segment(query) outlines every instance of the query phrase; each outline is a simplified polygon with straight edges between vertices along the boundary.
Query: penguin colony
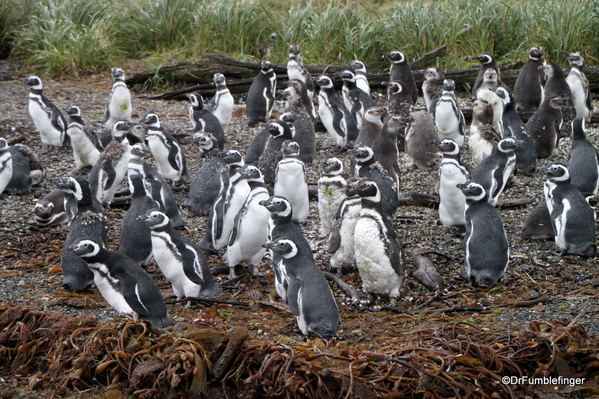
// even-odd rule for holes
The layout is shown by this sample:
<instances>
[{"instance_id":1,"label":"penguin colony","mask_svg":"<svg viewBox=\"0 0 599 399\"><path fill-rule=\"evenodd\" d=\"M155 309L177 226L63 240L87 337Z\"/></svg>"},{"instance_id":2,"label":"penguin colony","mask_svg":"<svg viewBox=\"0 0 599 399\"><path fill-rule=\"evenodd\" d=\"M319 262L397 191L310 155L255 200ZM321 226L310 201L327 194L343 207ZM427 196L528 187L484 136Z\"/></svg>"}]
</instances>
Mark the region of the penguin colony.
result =
<instances>
[{"instance_id":1,"label":"penguin colony","mask_svg":"<svg viewBox=\"0 0 599 399\"><path fill-rule=\"evenodd\" d=\"M39 226L69 225L62 256L63 289L76 292L95 286L117 312L148 321L155 328L172 326L162 294L144 267L154 262L171 285L176 298L218 297L223 291L206 255L220 256L228 266L230 279L238 278L235 268L244 261L251 268L253 278L263 278L268 268L274 271L273 287L295 316L301 334L333 338L342 324L336 301L303 233L306 219L319 218L319 235L328 245L330 269L342 274L353 269L360 275L365 296L383 296L393 304L408 292L402 233L393 223L400 198L405 194L400 176L414 168L428 170L438 180L439 224L465 232L463 242L465 283L490 289L509 272L510 248L498 208L503 190L509 190L514 173L535 174L537 158L550 158L555 154L563 130L564 106L575 110L572 147L567 165L552 163L543 168L545 204L530 214L543 219L526 221L526 238L553 237L558 253L589 257L596 256L595 213L584 197L599 191L599 155L583 128L593 113L580 53L566 55L571 67L568 76L545 63L541 47L533 47L513 91L504 85L492 54L484 53L473 58L483 65L473 88L476 112L472 126L468 127L453 93L455 86L438 67L427 70L420 95L405 53L393 50L385 55L392 61L385 105L372 99L365 64L355 59L334 76L311 76L301 61L299 45L290 45L288 69L290 81L284 97L285 107L278 107L277 77L270 62L264 60L246 98L247 124L255 138L249 148L229 148L226 143L235 104L223 74L213 76L217 95L205 106L200 94L189 94L190 134L172 134L156 112L147 109L137 124L132 118L137 114L121 68L112 68L113 85L105 111L104 130L96 133L88 127L76 103L64 109L71 121L42 92L42 80L34 75L23 80L30 88L28 110L44 146L72 146L74 175L54 178L56 189L41 198L32 213ZM0 192L20 193L43 180L43 166L31 151L0 138ZM109 249L106 213L126 177L132 202L122 223L119 253ZM195 244L182 229L186 213L206 215L204 240ZM325 127L328 154L323 165L314 165L317 124ZM188 146L195 146L207 158L203 165L192 165L197 174L191 178L185 156ZM549 69L570 87L544 91L541 71ZM470 169L462 164L459 153L475 143L479 148ZM318 184L318 212L310 211L308 183ZM172 188L190 187L186 205L175 199ZM319 182L308 182L306 168L321 168ZM525 125L519 117L518 110L537 110ZM334 90L335 79L343 79L343 90Z\"/></svg>"}]
</instances>

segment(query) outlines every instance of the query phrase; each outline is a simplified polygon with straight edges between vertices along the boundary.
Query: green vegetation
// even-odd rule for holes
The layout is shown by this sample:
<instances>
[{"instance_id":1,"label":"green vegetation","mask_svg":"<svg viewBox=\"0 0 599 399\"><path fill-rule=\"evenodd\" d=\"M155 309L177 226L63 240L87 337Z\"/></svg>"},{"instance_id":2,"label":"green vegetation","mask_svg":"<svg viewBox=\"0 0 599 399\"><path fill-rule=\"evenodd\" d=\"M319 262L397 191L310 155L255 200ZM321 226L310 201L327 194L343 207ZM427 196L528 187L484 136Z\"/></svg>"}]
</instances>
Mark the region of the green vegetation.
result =
<instances>
[{"instance_id":1,"label":"green vegetation","mask_svg":"<svg viewBox=\"0 0 599 399\"><path fill-rule=\"evenodd\" d=\"M412 60L444 44L449 43L448 55L437 63L444 68L462 68L472 64L464 57L486 51L493 53L501 64L526 60L528 49L534 45L543 46L549 59L565 64L562 53L580 50L589 64L596 65L599 60L599 0L541 0L533 1L502 0L402 1L364 1L307 0L296 2L277 0L113 0L102 2L91 2L87 0L0 0L0 57L10 56L26 70L46 74L77 74L104 71L127 60L138 60L149 66L165 63L170 59L192 60L204 52L222 52L244 61L267 58L276 63L286 62L288 44L299 42L305 62L320 65L337 64L357 58L366 62L379 61L383 53L400 48Z\"/></svg>"}]
</instances>

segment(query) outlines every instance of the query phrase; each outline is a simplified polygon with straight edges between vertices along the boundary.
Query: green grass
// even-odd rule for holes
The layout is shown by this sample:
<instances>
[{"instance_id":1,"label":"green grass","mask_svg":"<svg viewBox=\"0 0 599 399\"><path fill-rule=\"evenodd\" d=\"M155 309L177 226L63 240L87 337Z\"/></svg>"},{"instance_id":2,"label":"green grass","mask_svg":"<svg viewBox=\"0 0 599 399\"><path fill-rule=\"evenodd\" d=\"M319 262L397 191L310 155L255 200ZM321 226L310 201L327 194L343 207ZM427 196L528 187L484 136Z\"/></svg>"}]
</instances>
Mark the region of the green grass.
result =
<instances>
[{"instance_id":1,"label":"green grass","mask_svg":"<svg viewBox=\"0 0 599 399\"><path fill-rule=\"evenodd\" d=\"M599 62L599 0L505 0L401 1L364 1L306 0L291 2L276 0L114 0L106 2L91 2L87 0L0 0L0 56L10 55L25 70L49 75L90 73L107 70L128 60L138 60L147 65L165 64L171 57L181 61L196 59L203 52L223 52L245 62L267 58L276 63L286 62L288 44L300 43L304 62L323 65L340 64L356 58L366 62L380 61L383 53L397 49L404 51L411 61L444 44L449 44L447 57L438 61L438 66L449 69L468 67L472 62L464 57L490 51L502 65L526 59L530 46L539 45L544 47L547 58L566 65L561 53L580 51L591 66Z\"/></svg>"}]
</instances>

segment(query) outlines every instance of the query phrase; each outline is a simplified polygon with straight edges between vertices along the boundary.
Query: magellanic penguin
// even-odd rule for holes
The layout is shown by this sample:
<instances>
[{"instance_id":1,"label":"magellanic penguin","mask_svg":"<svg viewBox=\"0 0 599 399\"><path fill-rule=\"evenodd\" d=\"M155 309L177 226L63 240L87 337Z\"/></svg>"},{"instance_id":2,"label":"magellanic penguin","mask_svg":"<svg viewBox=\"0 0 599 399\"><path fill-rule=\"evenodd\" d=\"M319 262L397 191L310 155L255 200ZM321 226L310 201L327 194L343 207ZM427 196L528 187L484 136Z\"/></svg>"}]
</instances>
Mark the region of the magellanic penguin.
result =
<instances>
[{"instance_id":1,"label":"magellanic penguin","mask_svg":"<svg viewBox=\"0 0 599 399\"><path fill-rule=\"evenodd\" d=\"M592 98L592 94L589 88L589 83L583 71L584 58L578 52L566 54L565 56L569 63L571 68L566 79L566 81L570 87L572 92L572 97L576 111L576 116L584 118L586 120L590 120L593 111Z\"/></svg>"},{"instance_id":2,"label":"magellanic penguin","mask_svg":"<svg viewBox=\"0 0 599 399\"><path fill-rule=\"evenodd\" d=\"M571 148L567 164L567 168L569 172L571 184L578 188L584 195L596 195L599 190L599 153L594 145L586 138L585 129L585 121L583 117L576 117L573 122L573 135Z\"/></svg>"},{"instance_id":3,"label":"magellanic penguin","mask_svg":"<svg viewBox=\"0 0 599 399\"><path fill-rule=\"evenodd\" d=\"M229 278L236 277L234 269L236 265L246 261L250 266L254 275L258 275L258 269L266 251L262 245L268 241L268 224L270 217L270 212L264 207L259 202L267 200L270 196L266 185L259 169L253 165L244 165L241 170L241 177L247 181L250 188L250 191L242 207L235 218L227 249L226 257L230 270Z\"/></svg>"},{"instance_id":4,"label":"magellanic penguin","mask_svg":"<svg viewBox=\"0 0 599 399\"><path fill-rule=\"evenodd\" d=\"M374 106L369 108L365 111L362 126L356 140L355 145L363 145L371 147L382 135L383 126L384 126L382 118L385 116L387 109L383 107Z\"/></svg>"},{"instance_id":5,"label":"magellanic penguin","mask_svg":"<svg viewBox=\"0 0 599 399\"><path fill-rule=\"evenodd\" d=\"M530 49L528 59L521 69L516 80L513 91L514 103L514 107L517 112L534 112L539 108L544 99L544 90L543 86L544 80L544 73L539 68L545 64L545 61L542 47L535 46Z\"/></svg>"},{"instance_id":6,"label":"magellanic penguin","mask_svg":"<svg viewBox=\"0 0 599 399\"><path fill-rule=\"evenodd\" d=\"M69 225L69 231L61 255L61 265L63 276L62 288L66 291L82 291L94 282L94 275L84 261L66 248L82 238L87 237L106 244L108 236L108 229L106 219L102 213L102 206L92 195L88 182L83 177L60 177L55 180L56 187L65 192L65 195L73 195L77 200L77 213Z\"/></svg>"},{"instance_id":7,"label":"magellanic penguin","mask_svg":"<svg viewBox=\"0 0 599 399\"><path fill-rule=\"evenodd\" d=\"M146 192L143 175L131 172L128 177L130 192L131 190L131 204L121 223L121 230L119 242L119 252L127 256L142 266L146 264L151 260L152 254L152 249L151 230L145 222L138 219L151 210L159 210L159 206L157 202L152 199L151 194Z\"/></svg>"},{"instance_id":8,"label":"magellanic penguin","mask_svg":"<svg viewBox=\"0 0 599 399\"><path fill-rule=\"evenodd\" d=\"M554 238L554 233L550 215L545 201L540 201L529 214L523 224L521 232L522 237L535 240L542 239L544 240Z\"/></svg>"},{"instance_id":9,"label":"magellanic penguin","mask_svg":"<svg viewBox=\"0 0 599 399\"><path fill-rule=\"evenodd\" d=\"M209 266L203 253L190 239L173 229L167 216L162 212L155 210L150 210L138 219L145 221L151 230L152 253L156 262L164 275L172 284L173 290L178 299L189 297L211 297L219 295L221 291L220 286L213 281Z\"/></svg>"},{"instance_id":10,"label":"magellanic penguin","mask_svg":"<svg viewBox=\"0 0 599 399\"><path fill-rule=\"evenodd\" d=\"M276 90L276 75L269 61L261 61L261 72L255 77L249 89L246 100L246 112L249 127L254 127L260 122L265 122L269 120L274 103L274 98Z\"/></svg>"},{"instance_id":11,"label":"magellanic penguin","mask_svg":"<svg viewBox=\"0 0 599 399\"><path fill-rule=\"evenodd\" d=\"M476 99L486 100L491 106L493 111L492 120L491 124L495 130L502 138L505 136L503 124L503 114L505 105L503 95L504 91L498 91L499 87L491 87L488 89L484 89L478 90Z\"/></svg>"},{"instance_id":12,"label":"magellanic penguin","mask_svg":"<svg viewBox=\"0 0 599 399\"><path fill-rule=\"evenodd\" d=\"M555 96L559 96L567 99L567 104L562 107L563 122L560 128L560 137L567 137L571 136L572 121L576 116L576 111L573 100L572 92L566 80L564 71L557 63L551 62L540 67L544 72L547 78L547 80L544 86L544 94L546 98Z\"/></svg>"},{"instance_id":13,"label":"magellanic penguin","mask_svg":"<svg viewBox=\"0 0 599 399\"><path fill-rule=\"evenodd\" d=\"M128 173L130 177L133 174L140 174L143 179L146 195L150 195L152 199L158 203L160 210L164 212L169 218L174 228L181 228L185 226L185 222L179 212L178 205L172 190L164 178L148 163L144 161L145 157L150 154L150 150L142 143L137 143L131 147L131 154L128 165Z\"/></svg>"},{"instance_id":14,"label":"magellanic penguin","mask_svg":"<svg viewBox=\"0 0 599 399\"><path fill-rule=\"evenodd\" d=\"M202 155L208 157L207 159L195 174L190 183L188 199L186 206L189 211L195 214L202 215L208 214L214 202L218 197L219 193L226 183L223 172L227 167L221 156L209 156L209 154L218 148L215 139L209 135L202 134L193 140L199 147L202 151Z\"/></svg>"},{"instance_id":15,"label":"magellanic penguin","mask_svg":"<svg viewBox=\"0 0 599 399\"><path fill-rule=\"evenodd\" d=\"M383 82L382 84L387 87L386 93L387 95L387 105L389 113L402 113L404 109L408 109L413 105L411 92L408 91L405 83L398 81L391 81L387 82Z\"/></svg>"},{"instance_id":16,"label":"magellanic penguin","mask_svg":"<svg viewBox=\"0 0 599 399\"><path fill-rule=\"evenodd\" d=\"M125 82L125 72L120 68L114 66L111 70L111 74L113 79L113 83L112 87L104 114L105 128L109 131L113 129L115 123L122 120L131 122L132 109L131 94Z\"/></svg>"},{"instance_id":17,"label":"magellanic penguin","mask_svg":"<svg viewBox=\"0 0 599 399\"><path fill-rule=\"evenodd\" d=\"M268 236L271 243L285 237L292 239L305 255L314 261L314 257L312 253L310 245L300 230L297 224L292 221L292 217L293 211L290 203L286 198L278 196L272 196L267 199L258 203L265 207L270 213ZM283 300L287 301L287 291L289 284L289 278L281 264L282 258L280 254L272 252L272 267L275 273L275 286L277 293Z\"/></svg>"},{"instance_id":18,"label":"magellanic penguin","mask_svg":"<svg viewBox=\"0 0 599 399\"><path fill-rule=\"evenodd\" d=\"M306 94L304 84L298 80L293 80L288 83L288 87L284 91L284 96L286 100L285 109L285 113L280 116L280 119L292 125L293 127L293 138L300 146L301 152L300 159L307 164L311 164L316 153L316 137L314 125L315 121L314 117L310 113L315 111L312 106L309 110L306 106L306 103L312 104Z\"/></svg>"},{"instance_id":19,"label":"magellanic penguin","mask_svg":"<svg viewBox=\"0 0 599 399\"><path fill-rule=\"evenodd\" d=\"M55 189L46 195L37 202L33 210L35 223L40 226L44 227L70 223L77 213L77 200L73 193L63 191L59 189Z\"/></svg>"},{"instance_id":20,"label":"magellanic penguin","mask_svg":"<svg viewBox=\"0 0 599 399\"><path fill-rule=\"evenodd\" d=\"M515 150L516 156L516 164L517 170L529 175L535 174L536 168L537 155L534 140L527 127L523 122L516 110L514 106L515 102L513 94L506 88L500 87L494 90L502 100L504 104L504 110L502 115L503 127L503 138L512 137L523 142L523 144Z\"/></svg>"},{"instance_id":21,"label":"magellanic penguin","mask_svg":"<svg viewBox=\"0 0 599 399\"><path fill-rule=\"evenodd\" d=\"M328 238L329 242L327 250L331 254L330 263L331 269L336 270L338 274L342 274L344 269L354 269L356 266L355 260L354 237L355 225L360 216L361 208L361 199L358 194L357 189L357 185L360 179L356 178L349 178L346 182L344 193L345 197L338 208L331 226Z\"/></svg>"},{"instance_id":22,"label":"magellanic penguin","mask_svg":"<svg viewBox=\"0 0 599 399\"><path fill-rule=\"evenodd\" d=\"M497 73L499 86L504 86L499 76L500 72L496 64L495 58L489 52L484 52L476 56L471 57L477 60L481 65L479 72L475 81L472 87L472 93L473 97L476 97L476 94L479 88L482 84L484 80L484 75L487 69L494 69Z\"/></svg>"},{"instance_id":23,"label":"magellanic penguin","mask_svg":"<svg viewBox=\"0 0 599 399\"><path fill-rule=\"evenodd\" d=\"M312 334L325 339L331 338L336 335L340 321L339 311L333 294L324 276L313 261L292 239L284 238L265 244L265 246L281 256L281 266L286 272L289 278L289 283L286 300L292 312L296 316L298 325L302 333L306 336Z\"/></svg>"},{"instance_id":24,"label":"magellanic penguin","mask_svg":"<svg viewBox=\"0 0 599 399\"><path fill-rule=\"evenodd\" d=\"M454 94L455 84L454 80L446 79L444 82L442 95L438 101L435 110L435 123L438 135L441 140L446 139L453 139L460 147L464 145L465 128L465 120L462 112L459 108Z\"/></svg>"},{"instance_id":25,"label":"magellanic penguin","mask_svg":"<svg viewBox=\"0 0 599 399\"><path fill-rule=\"evenodd\" d=\"M12 154L10 150L7 142L4 138L0 138L0 194L5 190L11 180L13 173L13 165Z\"/></svg>"},{"instance_id":26,"label":"magellanic penguin","mask_svg":"<svg viewBox=\"0 0 599 399\"><path fill-rule=\"evenodd\" d=\"M423 74L425 79L422 84L422 90L427 110L434 115L436 105L443 92L443 84L445 79L445 75L444 71L437 67L430 67Z\"/></svg>"},{"instance_id":27,"label":"magellanic penguin","mask_svg":"<svg viewBox=\"0 0 599 399\"><path fill-rule=\"evenodd\" d=\"M432 142L439 139L436 128L434 118L428 111L421 111L416 111L411 114L413 121L409 126L405 138L405 150L411 161L411 166L415 166L422 169L429 169L435 166L435 162L426 154L437 152L437 146Z\"/></svg>"},{"instance_id":28,"label":"magellanic penguin","mask_svg":"<svg viewBox=\"0 0 599 399\"><path fill-rule=\"evenodd\" d=\"M553 163L540 170L549 177L544 186L544 191L547 207L550 215L555 237L555 242L563 255L570 254L591 257L595 256L597 248L596 243L595 223L596 217L595 213L582 194L570 181L569 171L565 166L558 163Z\"/></svg>"},{"instance_id":29,"label":"magellanic penguin","mask_svg":"<svg viewBox=\"0 0 599 399\"><path fill-rule=\"evenodd\" d=\"M387 296L394 302L401 294L405 277L405 262L403 249L395 232L390 219L382 209L381 194L376 183L372 180L362 179L356 187L361 200L361 214L355 225L354 242L356 264L359 270L364 291L373 294Z\"/></svg>"},{"instance_id":30,"label":"magellanic penguin","mask_svg":"<svg viewBox=\"0 0 599 399\"><path fill-rule=\"evenodd\" d=\"M388 172L375 160L373 151L370 147L360 145L351 150L355 158L356 164L354 177L373 180L377 183L377 189L383 212L392 220L399 204L398 188Z\"/></svg>"},{"instance_id":31,"label":"magellanic penguin","mask_svg":"<svg viewBox=\"0 0 599 399\"><path fill-rule=\"evenodd\" d=\"M265 148L258 160L257 164L263 175L266 184L270 186L274 184L276 173L276 168L278 163L282 158L281 147L284 141L293 139L294 135L293 134L292 127L286 122L282 120L273 120L268 125L268 131L270 135Z\"/></svg>"},{"instance_id":32,"label":"magellanic penguin","mask_svg":"<svg viewBox=\"0 0 599 399\"><path fill-rule=\"evenodd\" d=\"M369 95L371 90L367 77L366 67L362 61L357 60L353 60L348 62L348 64L353 70L355 74L356 78L356 85L366 93Z\"/></svg>"},{"instance_id":33,"label":"magellanic penguin","mask_svg":"<svg viewBox=\"0 0 599 399\"><path fill-rule=\"evenodd\" d=\"M372 149L374 154L375 159L388 173L399 189L400 183L401 172L400 170L399 147L398 142L403 144L405 137L405 132L407 125L412 119L408 116L396 115L392 114L387 116L384 121L383 127L380 138L375 141L372 145Z\"/></svg>"},{"instance_id":34,"label":"magellanic penguin","mask_svg":"<svg viewBox=\"0 0 599 399\"><path fill-rule=\"evenodd\" d=\"M9 181L4 190L10 193L17 194L24 194L28 192L31 186L39 186L45 178L46 172L38 156L30 146L18 143L7 148L11 155L12 165L12 173Z\"/></svg>"},{"instance_id":35,"label":"magellanic penguin","mask_svg":"<svg viewBox=\"0 0 599 399\"><path fill-rule=\"evenodd\" d=\"M441 141L437 141L436 144L443 155L442 161L438 172L439 180L439 186L438 190L439 200L439 218L444 227L465 226L465 218L464 214L466 199L464 195L457 185L465 183L470 177L470 172L460 163L460 148L452 139L446 139Z\"/></svg>"},{"instance_id":36,"label":"magellanic penguin","mask_svg":"<svg viewBox=\"0 0 599 399\"><path fill-rule=\"evenodd\" d=\"M157 163L158 171L164 178L176 182L180 180L184 182L189 181L189 175L187 170L185 154L182 147L179 143L172 135L161 128L160 120L156 114L150 111L144 117L142 121L147 130L146 132L148 145Z\"/></svg>"},{"instance_id":37,"label":"magellanic penguin","mask_svg":"<svg viewBox=\"0 0 599 399\"><path fill-rule=\"evenodd\" d=\"M322 165L322 172L318 182L318 210L320 221L319 234L328 238L330 232L331 226L340 204L345 197L345 191L346 181L343 175L343 162L338 158L327 154Z\"/></svg>"},{"instance_id":38,"label":"magellanic penguin","mask_svg":"<svg viewBox=\"0 0 599 399\"><path fill-rule=\"evenodd\" d=\"M494 147L501 140L500 136L492 125L493 115L493 109L487 100L478 99L474 101L472 108L472 122L470 128L468 144L470 150L471 160L474 165L478 165L482 160L491 154Z\"/></svg>"},{"instance_id":39,"label":"magellanic penguin","mask_svg":"<svg viewBox=\"0 0 599 399\"><path fill-rule=\"evenodd\" d=\"M560 130L563 120L562 108L567 105L570 99L566 97L554 96L546 96L538 110L530 117L526 124L529 133L533 138L538 159L539 158L547 158L553 155L558 145L560 137Z\"/></svg>"},{"instance_id":40,"label":"magellanic penguin","mask_svg":"<svg viewBox=\"0 0 599 399\"><path fill-rule=\"evenodd\" d=\"M246 164L252 164L257 165L260 157L264 152L267 146L268 141L271 136L269 129L269 124L267 123L262 125L262 129L255 135L247 148L245 152L245 158L244 160ZM292 138L293 136L291 131L289 131L289 137Z\"/></svg>"},{"instance_id":41,"label":"magellanic penguin","mask_svg":"<svg viewBox=\"0 0 599 399\"><path fill-rule=\"evenodd\" d=\"M479 98L479 92L481 91L499 87L499 83L500 79L499 76L499 72L492 68L487 68L483 75L483 81L479 87L477 88L476 92L473 92L473 99Z\"/></svg>"},{"instance_id":42,"label":"magellanic penguin","mask_svg":"<svg viewBox=\"0 0 599 399\"><path fill-rule=\"evenodd\" d=\"M317 123L317 113L313 102L309 97L305 83L303 81L296 79L292 79L287 82L287 87L283 93L286 101L285 108L285 112L297 112L297 110L301 109L308 114L312 123L314 129Z\"/></svg>"},{"instance_id":43,"label":"magellanic penguin","mask_svg":"<svg viewBox=\"0 0 599 399\"><path fill-rule=\"evenodd\" d=\"M292 206L293 212L293 216L292 220L301 223L307 220L309 212L309 194L305 164L299 159L300 151L298 143L292 140L287 140L282 144L281 149L283 157L277 164L273 193L278 196L282 196L288 199Z\"/></svg>"},{"instance_id":44,"label":"magellanic penguin","mask_svg":"<svg viewBox=\"0 0 599 399\"><path fill-rule=\"evenodd\" d=\"M405 54L400 51L393 51L384 55L391 60L392 64L390 70L390 74L389 81L401 82L406 90L406 91L410 93L412 98L412 104L416 104L418 97L418 88L415 81L414 76Z\"/></svg>"},{"instance_id":45,"label":"magellanic penguin","mask_svg":"<svg viewBox=\"0 0 599 399\"><path fill-rule=\"evenodd\" d=\"M314 82L309 72L302 62L300 54L300 48L298 44L291 44L288 51L289 59L287 65L288 79L292 80L296 79L302 81L306 85L307 93L311 101L312 101L314 97L315 87Z\"/></svg>"},{"instance_id":46,"label":"magellanic penguin","mask_svg":"<svg viewBox=\"0 0 599 399\"><path fill-rule=\"evenodd\" d=\"M222 151L224 148L226 141L224 130L220 121L215 115L204 106L203 97L199 94L192 93L187 95L190 102L189 107L190 116L194 129L194 133L204 133L213 135L217 140L218 148Z\"/></svg>"},{"instance_id":47,"label":"magellanic penguin","mask_svg":"<svg viewBox=\"0 0 599 399\"><path fill-rule=\"evenodd\" d=\"M350 70L344 70L335 74L338 76L343 80L342 95L343 101L345 105L350 111L356 122L358 129L360 129L362 125L362 120L365 110L376 105L376 104L370 95L357 86L356 76L354 72Z\"/></svg>"},{"instance_id":48,"label":"magellanic penguin","mask_svg":"<svg viewBox=\"0 0 599 399\"><path fill-rule=\"evenodd\" d=\"M102 204L110 204L118 187L123 179L127 170L129 160L131 155L129 142L126 137L127 132L130 127L130 123L125 121L119 121L114 125L112 134L113 138L104 151L92 169L89 176L89 181L92 192L95 198Z\"/></svg>"},{"instance_id":49,"label":"magellanic penguin","mask_svg":"<svg viewBox=\"0 0 599 399\"><path fill-rule=\"evenodd\" d=\"M505 275L509 261L509 246L503 224L499 213L489 201L485 189L479 184L470 180L458 186L462 191L466 199L465 219L466 223L466 232L464 238L465 260L465 270L470 282L484 288L491 288Z\"/></svg>"},{"instance_id":50,"label":"magellanic penguin","mask_svg":"<svg viewBox=\"0 0 599 399\"><path fill-rule=\"evenodd\" d=\"M84 260L89 268L93 271L95 284L104 298L118 313L132 316L136 322L140 319L148 321L153 327L159 329L173 325L172 321L167 317L167 309L160 291L151 277L142 267L125 255L115 252L108 251L103 243L92 238L83 237L67 247L69 250Z\"/></svg>"},{"instance_id":51,"label":"magellanic penguin","mask_svg":"<svg viewBox=\"0 0 599 399\"><path fill-rule=\"evenodd\" d=\"M79 169L90 166L93 167L99 158L101 153L104 149L96 132L86 129L79 107L75 106L68 106L64 109L69 116L70 120L66 131L70 139L71 144L76 167Z\"/></svg>"},{"instance_id":52,"label":"magellanic penguin","mask_svg":"<svg viewBox=\"0 0 599 399\"><path fill-rule=\"evenodd\" d=\"M318 95L318 109L321 120L334 143L340 148L353 147L359 132L356 122L350 111L339 98L335 96L333 84L330 78L326 76L320 76L316 82L320 87L320 91Z\"/></svg>"},{"instance_id":53,"label":"magellanic penguin","mask_svg":"<svg viewBox=\"0 0 599 399\"><path fill-rule=\"evenodd\" d=\"M471 179L482 186L485 191L485 196L494 207L497 204L498 198L503 191L512 172L516 164L516 157L514 151L523 143L510 137L499 141L490 155L481 161L481 163L474 168L471 173Z\"/></svg>"},{"instance_id":54,"label":"magellanic penguin","mask_svg":"<svg viewBox=\"0 0 599 399\"><path fill-rule=\"evenodd\" d=\"M68 125L66 119L58 107L43 94L43 87L41 79L36 76L30 76L22 80L30 87L28 105L29 103L29 114L35 126L39 132L42 143L46 145L61 146L68 144L69 140L66 130Z\"/></svg>"},{"instance_id":55,"label":"magellanic penguin","mask_svg":"<svg viewBox=\"0 0 599 399\"><path fill-rule=\"evenodd\" d=\"M216 87L216 92L206 107L206 109L212 113L217 118L221 125L224 132L226 132L230 123L234 106L234 99L226 84L226 77L220 73L216 73L213 77L213 81Z\"/></svg>"}]
</instances>

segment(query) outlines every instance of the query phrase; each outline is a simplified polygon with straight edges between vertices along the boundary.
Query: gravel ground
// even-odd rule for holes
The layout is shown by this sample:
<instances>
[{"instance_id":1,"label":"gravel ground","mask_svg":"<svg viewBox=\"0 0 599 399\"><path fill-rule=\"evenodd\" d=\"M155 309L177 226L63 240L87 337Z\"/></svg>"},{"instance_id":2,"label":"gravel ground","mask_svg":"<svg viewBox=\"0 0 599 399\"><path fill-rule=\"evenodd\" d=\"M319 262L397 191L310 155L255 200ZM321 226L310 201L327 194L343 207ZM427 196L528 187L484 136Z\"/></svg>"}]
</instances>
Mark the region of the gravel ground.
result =
<instances>
[{"instance_id":1,"label":"gravel ground","mask_svg":"<svg viewBox=\"0 0 599 399\"><path fill-rule=\"evenodd\" d=\"M597 288L599 276L596 260L570 256L562 257L552 241L534 241L522 239L520 233L523 221L537 202L543 199L542 187L543 175L517 176L517 184L507 189L503 196L504 200L533 198L533 204L499 209L508 235L511 257L507 274L502 283L490 290L474 289L458 273L463 264L462 229L446 229L438 223L437 210L431 207L412 205L401 206L393 223L407 253L415 247L427 247L446 256L429 255L446 282L438 293L430 292L410 276L415 267L408 263L407 295L395 304L402 309L440 309L452 306L499 306L491 310L480 312L429 314L418 317L394 314L387 311L360 311L351 306L347 295L332 284L343 318L339 338L352 344L379 349L408 331L456 321L465 321L492 328L523 329L533 320L549 322L556 319L577 318L590 332L599 332ZM0 81L0 137L20 140L37 151L46 168L47 180L24 195L0 195L0 301L41 309L56 310L68 315L91 314L103 322L121 318L108 307L95 288L74 295L61 292L60 253L67 230L66 226L41 229L32 222L32 210L36 202L54 188L48 178L70 174L75 166L69 149L43 146L27 112L27 87L18 80ZM204 306L197 304L187 307L175 303L171 288L152 263L149 267L169 304L169 312L177 324L199 319L212 320L217 326L245 325L254 338L298 337L299 331L292 316L279 309L259 303L268 301L281 303L275 293L272 274L265 259L262 268L267 276L259 278L248 276L226 288L221 299L249 302L252 306L243 308L227 305ZM45 94L61 108L71 104L79 106L86 121L100 121L111 84L107 74L88 77L84 80L44 80ZM150 109L157 112L165 126L184 134L189 126L186 102L152 101L138 97L133 100L135 121ZM433 195L435 170L403 169L401 196L408 199L413 191ZM317 234L318 221L317 203L312 199L309 219L302 229L312 245L319 267L328 269L327 242ZM228 147L244 150L259 129L247 129L241 104L227 133ZM319 177L319 165L331 146L327 133L318 133L316 161L308 169L313 189ZM106 211L110 226L110 249L117 250L120 224L127 209L115 207ZM198 242L202 236L206 223L205 218L192 215L181 207L188 228L183 232ZM194 144L184 144L190 172L195 173L203 163ZM520 308L509 305L541 296L546 295L550 301ZM557 160L565 161L570 145L570 139L561 141ZM350 272L343 278L357 288L361 287L358 273ZM211 266L225 265L217 256L209 256ZM588 134L597 143L599 131L591 126ZM177 192L179 205L185 202L185 187ZM377 299L375 306L387 305L387 299ZM227 280L225 274L216 277L221 283ZM341 153L343 160L349 163L349 154Z\"/></svg>"}]
</instances>

